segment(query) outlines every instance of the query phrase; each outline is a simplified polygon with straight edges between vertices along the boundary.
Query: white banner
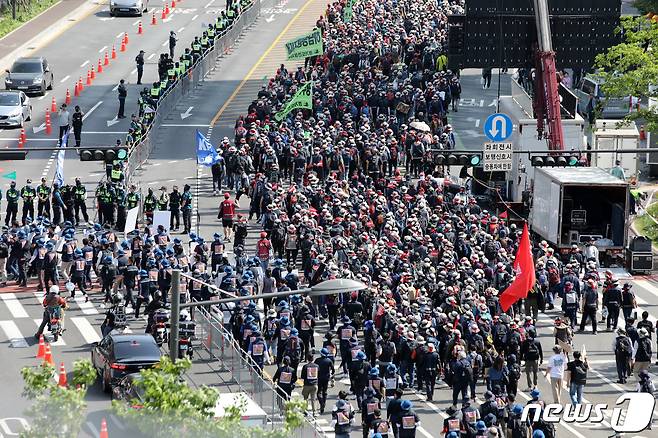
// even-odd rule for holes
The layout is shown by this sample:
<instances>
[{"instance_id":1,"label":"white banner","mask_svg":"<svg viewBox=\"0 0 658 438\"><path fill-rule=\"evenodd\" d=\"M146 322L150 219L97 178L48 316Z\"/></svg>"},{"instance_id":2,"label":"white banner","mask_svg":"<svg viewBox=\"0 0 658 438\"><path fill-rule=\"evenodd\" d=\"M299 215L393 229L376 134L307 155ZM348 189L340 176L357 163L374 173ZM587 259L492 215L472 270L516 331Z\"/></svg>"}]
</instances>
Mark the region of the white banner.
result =
<instances>
[{"instance_id":1,"label":"white banner","mask_svg":"<svg viewBox=\"0 0 658 438\"><path fill-rule=\"evenodd\" d=\"M127 211L125 226L124 227L124 235L134 230L137 226L137 222L139 207L135 207Z\"/></svg>"}]
</instances>

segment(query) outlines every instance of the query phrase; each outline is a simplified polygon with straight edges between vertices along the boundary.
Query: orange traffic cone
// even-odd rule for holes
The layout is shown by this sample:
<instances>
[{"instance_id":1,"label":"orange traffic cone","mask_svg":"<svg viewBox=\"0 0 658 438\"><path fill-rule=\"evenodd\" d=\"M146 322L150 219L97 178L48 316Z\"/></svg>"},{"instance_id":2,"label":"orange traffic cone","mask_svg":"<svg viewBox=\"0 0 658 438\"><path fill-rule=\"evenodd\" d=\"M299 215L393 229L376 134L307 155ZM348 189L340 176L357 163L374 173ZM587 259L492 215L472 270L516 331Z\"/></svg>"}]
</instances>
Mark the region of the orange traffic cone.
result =
<instances>
[{"instance_id":1,"label":"orange traffic cone","mask_svg":"<svg viewBox=\"0 0 658 438\"><path fill-rule=\"evenodd\" d=\"M59 377L58 384L61 387L66 387L67 385L67 376L65 368L64 362L61 362L60 367Z\"/></svg>"},{"instance_id":2,"label":"orange traffic cone","mask_svg":"<svg viewBox=\"0 0 658 438\"><path fill-rule=\"evenodd\" d=\"M108 53L106 50L105 54L104 63L105 66L108 66L110 62L109 59Z\"/></svg>"},{"instance_id":3,"label":"orange traffic cone","mask_svg":"<svg viewBox=\"0 0 658 438\"><path fill-rule=\"evenodd\" d=\"M95 69L94 71L94 67L92 64L91 69L91 78L92 80L96 78Z\"/></svg>"},{"instance_id":4,"label":"orange traffic cone","mask_svg":"<svg viewBox=\"0 0 658 438\"><path fill-rule=\"evenodd\" d=\"M126 47L125 42L122 41L120 48L121 53L126 51Z\"/></svg>"},{"instance_id":5,"label":"orange traffic cone","mask_svg":"<svg viewBox=\"0 0 658 438\"><path fill-rule=\"evenodd\" d=\"M56 112L57 110L57 106L55 97L53 95L51 102L51 112Z\"/></svg>"},{"instance_id":6,"label":"orange traffic cone","mask_svg":"<svg viewBox=\"0 0 658 438\"><path fill-rule=\"evenodd\" d=\"M52 128L51 123L50 113L48 109L46 109L45 122L46 128L46 132L49 136L52 132Z\"/></svg>"},{"instance_id":7,"label":"orange traffic cone","mask_svg":"<svg viewBox=\"0 0 658 438\"><path fill-rule=\"evenodd\" d=\"M99 438L109 438L107 427L107 423L105 418L103 418L101 424L101 426Z\"/></svg>"},{"instance_id":8,"label":"orange traffic cone","mask_svg":"<svg viewBox=\"0 0 658 438\"><path fill-rule=\"evenodd\" d=\"M17 147L20 149L24 148L24 143L23 139L19 137L18 143Z\"/></svg>"},{"instance_id":9,"label":"orange traffic cone","mask_svg":"<svg viewBox=\"0 0 658 438\"><path fill-rule=\"evenodd\" d=\"M71 103L71 96L70 91L67 87L65 98L65 101L66 105L70 105Z\"/></svg>"},{"instance_id":10,"label":"orange traffic cone","mask_svg":"<svg viewBox=\"0 0 658 438\"><path fill-rule=\"evenodd\" d=\"M162 20L166 19L167 15L165 10L164 7L162 11L161 18Z\"/></svg>"},{"instance_id":11,"label":"orange traffic cone","mask_svg":"<svg viewBox=\"0 0 658 438\"><path fill-rule=\"evenodd\" d=\"M126 31L124 34L123 42L126 46L129 43L128 34Z\"/></svg>"},{"instance_id":12,"label":"orange traffic cone","mask_svg":"<svg viewBox=\"0 0 658 438\"><path fill-rule=\"evenodd\" d=\"M165 3L165 14L168 15L169 15L170 12L169 5L168 3Z\"/></svg>"},{"instance_id":13,"label":"orange traffic cone","mask_svg":"<svg viewBox=\"0 0 658 438\"><path fill-rule=\"evenodd\" d=\"M97 71L98 73L102 73L103 69L101 59L99 58L97 66Z\"/></svg>"},{"instance_id":14,"label":"orange traffic cone","mask_svg":"<svg viewBox=\"0 0 658 438\"><path fill-rule=\"evenodd\" d=\"M21 143L25 143L26 139L26 135L25 130L24 128L21 128L20 136L20 140L23 142Z\"/></svg>"},{"instance_id":15,"label":"orange traffic cone","mask_svg":"<svg viewBox=\"0 0 658 438\"><path fill-rule=\"evenodd\" d=\"M39 342L37 355L36 358L44 358L45 354L45 342L43 334L41 334L39 338Z\"/></svg>"},{"instance_id":16,"label":"orange traffic cone","mask_svg":"<svg viewBox=\"0 0 658 438\"><path fill-rule=\"evenodd\" d=\"M141 20L138 25L138 31L137 33L141 35L142 33L143 35L143 28Z\"/></svg>"},{"instance_id":17,"label":"orange traffic cone","mask_svg":"<svg viewBox=\"0 0 658 438\"><path fill-rule=\"evenodd\" d=\"M116 54L115 46L113 44L111 55L111 59L116 59L117 55Z\"/></svg>"},{"instance_id":18,"label":"orange traffic cone","mask_svg":"<svg viewBox=\"0 0 658 438\"><path fill-rule=\"evenodd\" d=\"M176 3L175 0L172 0L171 5L171 7L172 9L176 7Z\"/></svg>"},{"instance_id":19,"label":"orange traffic cone","mask_svg":"<svg viewBox=\"0 0 658 438\"><path fill-rule=\"evenodd\" d=\"M45 349L44 359L44 363L48 363L54 366L54 361L52 357L51 349L50 344L46 344Z\"/></svg>"},{"instance_id":20,"label":"orange traffic cone","mask_svg":"<svg viewBox=\"0 0 658 438\"><path fill-rule=\"evenodd\" d=\"M78 93L82 92L84 88L82 77L80 75L78 83Z\"/></svg>"},{"instance_id":21,"label":"orange traffic cone","mask_svg":"<svg viewBox=\"0 0 658 438\"><path fill-rule=\"evenodd\" d=\"M79 97L80 94L78 86L78 82L75 82L74 89L74 95L75 97Z\"/></svg>"},{"instance_id":22,"label":"orange traffic cone","mask_svg":"<svg viewBox=\"0 0 658 438\"><path fill-rule=\"evenodd\" d=\"M155 12L153 12L152 15L151 25L155 25L157 24L156 15L155 17Z\"/></svg>"}]
</instances>

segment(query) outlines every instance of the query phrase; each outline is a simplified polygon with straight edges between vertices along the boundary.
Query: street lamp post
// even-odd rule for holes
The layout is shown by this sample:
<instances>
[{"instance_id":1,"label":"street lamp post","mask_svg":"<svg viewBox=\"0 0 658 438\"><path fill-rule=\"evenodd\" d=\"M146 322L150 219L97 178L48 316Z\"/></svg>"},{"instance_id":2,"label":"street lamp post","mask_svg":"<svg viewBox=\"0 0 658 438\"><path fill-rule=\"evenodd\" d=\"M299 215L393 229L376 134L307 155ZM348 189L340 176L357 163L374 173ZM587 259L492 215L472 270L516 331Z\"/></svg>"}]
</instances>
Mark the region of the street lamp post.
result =
<instances>
[{"instance_id":1,"label":"street lamp post","mask_svg":"<svg viewBox=\"0 0 658 438\"><path fill-rule=\"evenodd\" d=\"M217 305L226 303L237 302L248 300L256 300L264 298L281 298L293 295L302 294L308 294L311 296L318 296L364 290L368 287L362 282L349 279L339 279L327 280L313 286L296 290L255 295L237 296L215 300L180 303L179 285L181 276L189 278L195 281L199 281L174 268L172 273L170 327L171 331L169 340L170 356L172 362L175 361L178 355L178 330L179 326L180 310L186 308L209 305ZM213 289L220 292L226 292L212 285L207 285Z\"/></svg>"}]
</instances>

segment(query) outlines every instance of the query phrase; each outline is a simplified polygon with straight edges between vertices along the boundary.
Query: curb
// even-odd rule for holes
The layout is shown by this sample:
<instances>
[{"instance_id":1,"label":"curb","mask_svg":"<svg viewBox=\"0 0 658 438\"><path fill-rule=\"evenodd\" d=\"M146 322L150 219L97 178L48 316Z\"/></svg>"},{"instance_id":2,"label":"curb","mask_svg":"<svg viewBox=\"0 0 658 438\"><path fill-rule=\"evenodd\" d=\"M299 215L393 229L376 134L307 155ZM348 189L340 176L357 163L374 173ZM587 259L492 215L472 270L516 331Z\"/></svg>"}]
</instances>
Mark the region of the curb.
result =
<instances>
[{"instance_id":1,"label":"curb","mask_svg":"<svg viewBox=\"0 0 658 438\"><path fill-rule=\"evenodd\" d=\"M40 49L58 37L65 31L100 8L104 6L104 3L95 1L88 1L80 7L66 15L60 18L52 24L15 49L11 52L0 59L0 71L3 71L11 66L16 58L26 56L30 53ZM51 11L52 8L62 3L61 0L20 26L5 36L6 37L17 31L30 23L45 13Z\"/></svg>"}]
</instances>

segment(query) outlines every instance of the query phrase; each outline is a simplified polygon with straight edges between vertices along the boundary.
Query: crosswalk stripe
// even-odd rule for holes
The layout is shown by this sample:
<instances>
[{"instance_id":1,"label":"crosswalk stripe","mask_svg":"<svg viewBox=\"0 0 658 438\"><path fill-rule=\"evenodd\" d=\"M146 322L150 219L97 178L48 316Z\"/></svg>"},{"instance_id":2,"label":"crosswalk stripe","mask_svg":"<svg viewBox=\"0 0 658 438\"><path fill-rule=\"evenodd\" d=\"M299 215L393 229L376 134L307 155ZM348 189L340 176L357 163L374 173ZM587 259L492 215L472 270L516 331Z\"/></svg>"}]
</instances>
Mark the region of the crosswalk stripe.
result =
<instances>
[{"instance_id":1,"label":"crosswalk stripe","mask_svg":"<svg viewBox=\"0 0 658 438\"><path fill-rule=\"evenodd\" d=\"M99 314L99 312L95 307L91 301L87 302L85 302L85 297L83 296L76 296L75 301L78 305L84 314L90 315L93 314Z\"/></svg>"},{"instance_id":2,"label":"crosswalk stripe","mask_svg":"<svg viewBox=\"0 0 658 438\"><path fill-rule=\"evenodd\" d=\"M55 342L50 342L50 345L53 346L65 346L66 344L62 336L59 336L58 340ZM39 327L42 321L42 319L33 319L36 324L37 328ZM46 337L45 333L44 336L45 337Z\"/></svg>"},{"instance_id":3,"label":"crosswalk stripe","mask_svg":"<svg viewBox=\"0 0 658 438\"><path fill-rule=\"evenodd\" d=\"M86 318L82 317L71 317L70 320L78 329L86 342L90 344L96 342L100 341L100 337L94 328L91 324Z\"/></svg>"},{"instance_id":4,"label":"crosswalk stripe","mask_svg":"<svg viewBox=\"0 0 658 438\"><path fill-rule=\"evenodd\" d=\"M14 293L2 293L0 296L7 307L13 318L25 318L30 317Z\"/></svg>"},{"instance_id":5,"label":"crosswalk stripe","mask_svg":"<svg viewBox=\"0 0 658 438\"><path fill-rule=\"evenodd\" d=\"M27 340L23 336L20 330L14 321L9 320L0 321L0 327L5 334L8 340L13 343L17 341L27 344Z\"/></svg>"}]
</instances>

